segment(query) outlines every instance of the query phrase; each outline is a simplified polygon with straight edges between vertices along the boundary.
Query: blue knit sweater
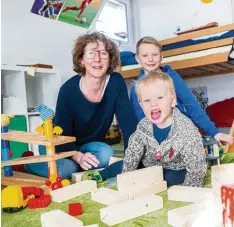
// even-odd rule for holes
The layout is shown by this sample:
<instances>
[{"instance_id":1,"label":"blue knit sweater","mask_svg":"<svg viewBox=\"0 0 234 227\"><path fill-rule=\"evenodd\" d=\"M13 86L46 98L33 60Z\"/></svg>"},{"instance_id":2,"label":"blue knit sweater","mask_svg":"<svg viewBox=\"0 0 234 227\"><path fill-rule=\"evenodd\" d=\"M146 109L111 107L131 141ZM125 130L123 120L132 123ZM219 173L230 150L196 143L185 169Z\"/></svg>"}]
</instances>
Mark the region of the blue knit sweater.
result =
<instances>
[{"instance_id":1,"label":"blue knit sweater","mask_svg":"<svg viewBox=\"0 0 234 227\"><path fill-rule=\"evenodd\" d=\"M183 113L189 117L198 127L202 129L208 134L213 137L214 136L218 133L218 131L214 123L210 121L209 117L207 115L203 109L200 106L187 86L184 81L177 72L172 69L169 65L160 68L163 72L167 73L172 79L174 83L177 97L177 108ZM137 96L135 92L135 86L133 85L131 89L130 98L130 100L134 109L138 122L145 117L145 116L142 109L139 104ZM144 72L145 71L141 70L137 79L138 80L142 77L144 76Z\"/></svg>"},{"instance_id":2,"label":"blue knit sweater","mask_svg":"<svg viewBox=\"0 0 234 227\"><path fill-rule=\"evenodd\" d=\"M61 151L77 150L82 145L89 142L98 141L103 141L110 127L113 120L114 114L116 114L117 119L123 134L125 149L127 146L128 140L131 134L135 131L137 123L133 109L130 103L126 85L122 77L119 73L115 72L111 73L109 81L107 85L101 101L97 103L89 102L84 96L80 89L79 83L81 77L77 75L68 80L60 89L57 102L54 124L63 128L63 135L72 136L76 137L76 142L71 143L59 146L56 150Z\"/></svg>"}]
</instances>

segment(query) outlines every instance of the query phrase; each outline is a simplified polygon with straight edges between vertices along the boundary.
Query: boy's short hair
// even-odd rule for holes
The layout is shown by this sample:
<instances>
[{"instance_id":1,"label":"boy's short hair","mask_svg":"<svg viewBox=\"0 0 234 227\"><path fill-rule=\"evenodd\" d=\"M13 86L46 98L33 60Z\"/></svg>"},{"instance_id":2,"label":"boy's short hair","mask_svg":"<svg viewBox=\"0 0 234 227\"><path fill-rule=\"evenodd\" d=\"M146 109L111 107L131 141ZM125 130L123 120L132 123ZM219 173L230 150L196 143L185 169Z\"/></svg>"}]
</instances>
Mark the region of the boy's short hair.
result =
<instances>
[{"instance_id":1,"label":"boy's short hair","mask_svg":"<svg viewBox=\"0 0 234 227\"><path fill-rule=\"evenodd\" d=\"M144 37L139 40L136 45L136 52L137 56L139 53L139 49L142 44L152 44L158 47L159 47L160 51L161 54L162 52L162 46L158 40L152 37L147 37L149 36L145 37Z\"/></svg>"},{"instance_id":2,"label":"boy's short hair","mask_svg":"<svg viewBox=\"0 0 234 227\"><path fill-rule=\"evenodd\" d=\"M172 94L176 96L175 88L174 83L170 76L169 75L165 73L160 70L161 71L154 71L150 72L147 76L142 77L140 80L136 82L135 86L135 90L139 100L141 100L141 93L142 87L147 86L153 83L154 81L159 80L160 80L168 84L169 86L169 88Z\"/></svg>"}]
</instances>

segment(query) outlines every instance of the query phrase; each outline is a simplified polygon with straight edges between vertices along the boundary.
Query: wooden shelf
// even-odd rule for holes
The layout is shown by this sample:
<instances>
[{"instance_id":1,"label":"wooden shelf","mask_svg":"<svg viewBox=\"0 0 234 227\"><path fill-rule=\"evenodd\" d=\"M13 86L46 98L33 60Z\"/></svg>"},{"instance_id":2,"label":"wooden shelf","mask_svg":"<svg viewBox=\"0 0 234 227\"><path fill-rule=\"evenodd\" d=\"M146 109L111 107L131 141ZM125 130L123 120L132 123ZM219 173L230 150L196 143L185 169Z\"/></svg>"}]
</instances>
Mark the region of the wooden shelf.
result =
<instances>
[{"instance_id":1,"label":"wooden shelf","mask_svg":"<svg viewBox=\"0 0 234 227\"><path fill-rule=\"evenodd\" d=\"M72 151L68 152L64 152L56 154L53 156L42 155L38 156L34 156L19 158L7 161L2 161L1 164L2 167L9 166L24 164L35 163L46 162L60 159L72 156L76 154L76 151Z\"/></svg>"},{"instance_id":2,"label":"wooden shelf","mask_svg":"<svg viewBox=\"0 0 234 227\"><path fill-rule=\"evenodd\" d=\"M75 137L65 136L61 136L55 135L53 139L51 140L47 140L44 136L44 135L39 133L33 132L15 131L10 131L6 133L1 133L1 139L11 141L21 142L35 144L47 146L54 146L68 143L77 141Z\"/></svg>"}]
</instances>

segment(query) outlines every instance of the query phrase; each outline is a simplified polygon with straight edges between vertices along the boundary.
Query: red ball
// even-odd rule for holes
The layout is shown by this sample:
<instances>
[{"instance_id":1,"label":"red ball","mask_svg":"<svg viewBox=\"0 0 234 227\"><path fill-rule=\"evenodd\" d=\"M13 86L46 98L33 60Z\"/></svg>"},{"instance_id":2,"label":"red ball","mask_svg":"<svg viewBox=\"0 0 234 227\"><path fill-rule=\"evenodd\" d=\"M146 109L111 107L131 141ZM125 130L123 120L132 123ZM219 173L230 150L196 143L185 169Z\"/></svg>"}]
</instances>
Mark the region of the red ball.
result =
<instances>
[{"instance_id":1,"label":"red ball","mask_svg":"<svg viewBox=\"0 0 234 227\"><path fill-rule=\"evenodd\" d=\"M62 186L60 182L55 182L51 185L51 189L54 190L61 188L62 188Z\"/></svg>"},{"instance_id":2,"label":"red ball","mask_svg":"<svg viewBox=\"0 0 234 227\"><path fill-rule=\"evenodd\" d=\"M50 180L46 180L45 184L48 186L52 185L51 184L51 181Z\"/></svg>"},{"instance_id":3,"label":"red ball","mask_svg":"<svg viewBox=\"0 0 234 227\"><path fill-rule=\"evenodd\" d=\"M63 180L62 177L58 176L56 180L57 182L61 182Z\"/></svg>"}]
</instances>

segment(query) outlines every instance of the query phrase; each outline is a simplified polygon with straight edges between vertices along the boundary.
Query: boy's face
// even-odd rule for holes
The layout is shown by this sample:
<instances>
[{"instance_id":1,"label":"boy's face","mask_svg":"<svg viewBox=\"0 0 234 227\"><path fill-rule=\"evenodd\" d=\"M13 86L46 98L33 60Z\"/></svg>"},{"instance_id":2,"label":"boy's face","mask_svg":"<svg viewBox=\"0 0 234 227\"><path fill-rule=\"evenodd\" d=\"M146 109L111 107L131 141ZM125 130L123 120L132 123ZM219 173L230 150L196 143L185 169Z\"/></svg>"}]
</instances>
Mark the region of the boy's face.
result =
<instances>
[{"instance_id":1,"label":"boy's face","mask_svg":"<svg viewBox=\"0 0 234 227\"><path fill-rule=\"evenodd\" d=\"M157 80L152 83L143 87L142 86L140 97L140 103L146 117L149 119L160 128L165 128L172 124L172 107L174 107L176 103L176 99L175 94L174 96L170 90L169 85L169 84L161 80Z\"/></svg>"},{"instance_id":2,"label":"boy's face","mask_svg":"<svg viewBox=\"0 0 234 227\"><path fill-rule=\"evenodd\" d=\"M160 50L160 48L152 44L141 44L139 48L139 52L137 56L136 54L136 59L139 64L143 67L143 69L149 72L153 71L159 68L159 67L161 63L162 57Z\"/></svg>"}]
</instances>

